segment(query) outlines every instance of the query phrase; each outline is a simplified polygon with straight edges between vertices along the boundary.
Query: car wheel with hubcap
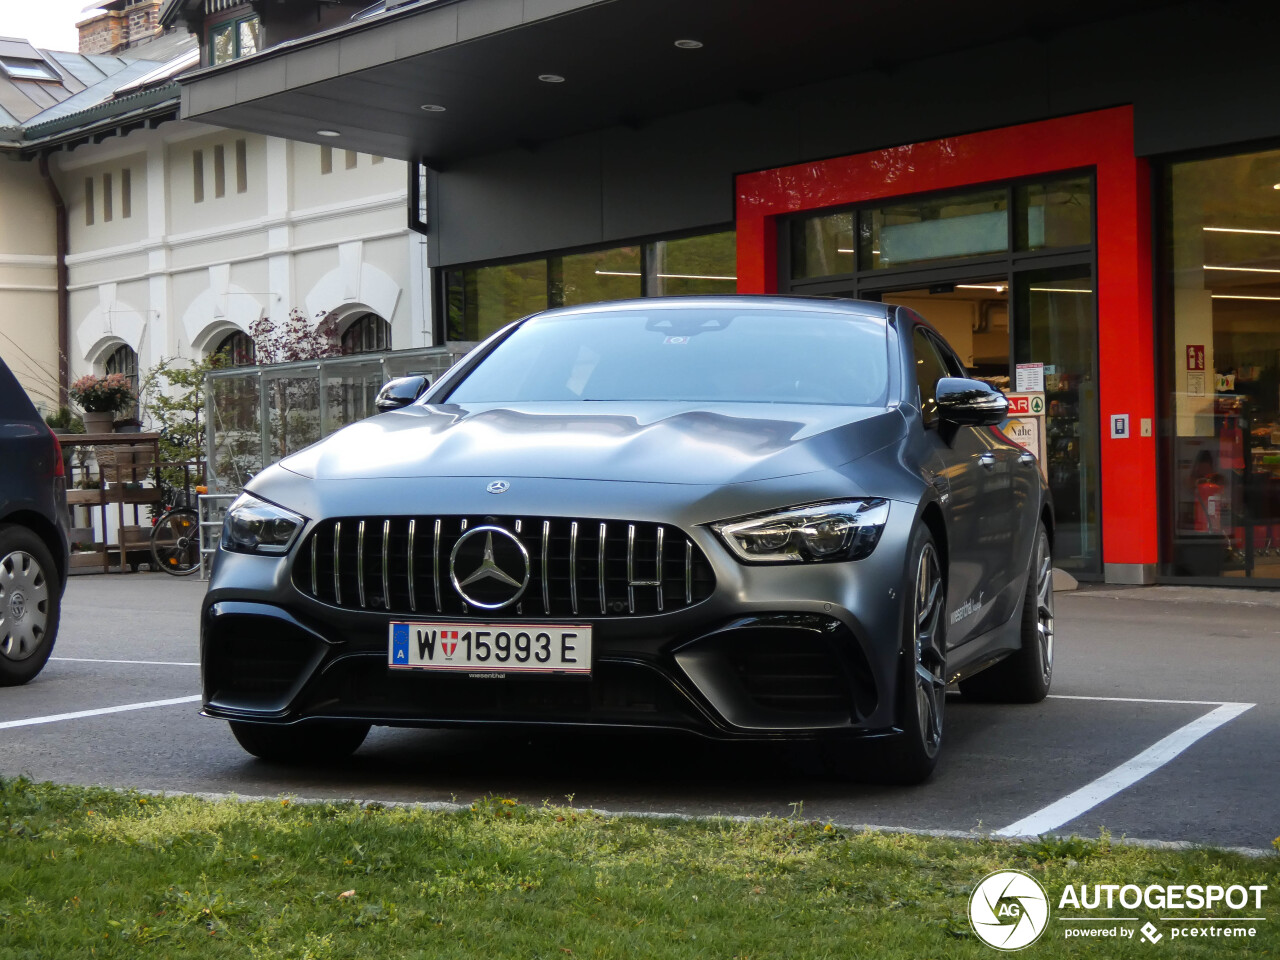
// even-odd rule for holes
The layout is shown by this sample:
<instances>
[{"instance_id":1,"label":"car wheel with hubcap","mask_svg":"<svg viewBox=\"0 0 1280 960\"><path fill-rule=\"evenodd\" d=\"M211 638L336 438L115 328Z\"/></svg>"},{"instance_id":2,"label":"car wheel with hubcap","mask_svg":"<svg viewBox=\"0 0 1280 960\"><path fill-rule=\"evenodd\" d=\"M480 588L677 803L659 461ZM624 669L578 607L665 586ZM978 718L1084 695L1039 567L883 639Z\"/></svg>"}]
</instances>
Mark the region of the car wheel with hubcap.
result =
<instances>
[{"instance_id":1,"label":"car wheel with hubcap","mask_svg":"<svg viewBox=\"0 0 1280 960\"><path fill-rule=\"evenodd\" d=\"M0 526L0 687L24 684L36 676L49 658L56 638L60 616L61 587L53 559L44 543L31 531L23 527L6 524Z\"/></svg>"},{"instance_id":2,"label":"car wheel with hubcap","mask_svg":"<svg viewBox=\"0 0 1280 960\"><path fill-rule=\"evenodd\" d=\"M367 723L335 721L310 721L286 725L264 724L229 720L231 731L241 746L249 753L261 759L283 763L305 763L328 759L340 759L352 755L365 740L371 725Z\"/></svg>"},{"instance_id":3,"label":"car wheel with hubcap","mask_svg":"<svg viewBox=\"0 0 1280 960\"><path fill-rule=\"evenodd\" d=\"M1015 653L980 673L961 681L960 689L967 698L989 702L1034 703L1042 701L1048 694L1052 682L1054 647L1054 608L1052 551L1046 527L1040 522L1030 559L1020 629L1021 645Z\"/></svg>"}]
</instances>

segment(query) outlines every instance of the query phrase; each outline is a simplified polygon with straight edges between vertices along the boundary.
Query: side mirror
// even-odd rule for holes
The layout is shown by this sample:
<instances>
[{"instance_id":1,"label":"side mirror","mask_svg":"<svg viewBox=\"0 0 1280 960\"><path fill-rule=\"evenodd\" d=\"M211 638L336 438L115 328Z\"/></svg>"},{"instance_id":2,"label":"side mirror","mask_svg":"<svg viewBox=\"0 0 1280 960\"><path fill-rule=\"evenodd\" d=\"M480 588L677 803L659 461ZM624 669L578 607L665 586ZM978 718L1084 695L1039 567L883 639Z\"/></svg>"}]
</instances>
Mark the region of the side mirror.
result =
<instances>
[{"instance_id":1,"label":"side mirror","mask_svg":"<svg viewBox=\"0 0 1280 960\"><path fill-rule=\"evenodd\" d=\"M412 403L425 393L431 382L424 376L409 376L391 380L382 386L377 395L375 405L379 413L386 412L404 407Z\"/></svg>"},{"instance_id":2,"label":"side mirror","mask_svg":"<svg viewBox=\"0 0 1280 960\"><path fill-rule=\"evenodd\" d=\"M961 425L984 426L997 424L1006 419L1009 405L1007 398L998 390L983 381L968 378L946 377L938 381L935 394L938 414L945 421Z\"/></svg>"}]
</instances>

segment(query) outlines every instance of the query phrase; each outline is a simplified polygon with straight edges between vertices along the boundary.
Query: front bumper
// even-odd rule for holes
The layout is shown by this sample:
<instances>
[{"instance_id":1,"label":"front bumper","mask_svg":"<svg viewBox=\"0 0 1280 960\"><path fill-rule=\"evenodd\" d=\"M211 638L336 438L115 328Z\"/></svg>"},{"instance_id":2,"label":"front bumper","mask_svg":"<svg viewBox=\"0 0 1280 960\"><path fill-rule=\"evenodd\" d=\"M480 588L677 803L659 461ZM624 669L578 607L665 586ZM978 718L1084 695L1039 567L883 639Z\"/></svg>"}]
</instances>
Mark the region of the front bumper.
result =
<instances>
[{"instance_id":1,"label":"front bumper","mask_svg":"<svg viewBox=\"0 0 1280 960\"><path fill-rule=\"evenodd\" d=\"M684 730L724 740L819 736L835 732L876 735L893 729L902 632L900 614L905 540L913 517L898 503L873 555L861 561L823 565L745 566L734 561L708 530L693 531L715 570L716 588L709 598L683 610L647 616L577 619L594 627L594 659L591 679L506 676L500 679L389 670L387 661L389 622L400 617L372 611L339 609L301 593L290 579L291 559L220 553L202 612L201 643L204 713L215 718L286 724L309 719L351 719L393 726L526 725L561 724Z\"/></svg>"}]
</instances>

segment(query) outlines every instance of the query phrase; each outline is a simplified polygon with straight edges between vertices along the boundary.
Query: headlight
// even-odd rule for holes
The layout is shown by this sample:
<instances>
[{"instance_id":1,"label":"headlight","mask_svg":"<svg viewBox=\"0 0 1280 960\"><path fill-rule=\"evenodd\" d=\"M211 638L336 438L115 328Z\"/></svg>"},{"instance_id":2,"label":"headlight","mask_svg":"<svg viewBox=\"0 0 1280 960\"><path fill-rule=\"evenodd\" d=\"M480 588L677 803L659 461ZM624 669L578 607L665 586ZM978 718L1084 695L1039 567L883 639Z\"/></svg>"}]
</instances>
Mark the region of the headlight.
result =
<instances>
[{"instance_id":1,"label":"headlight","mask_svg":"<svg viewBox=\"0 0 1280 960\"><path fill-rule=\"evenodd\" d=\"M221 549L235 552L279 555L287 552L294 539L305 523L305 518L246 493L237 498L228 509L223 526L221 538Z\"/></svg>"},{"instance_id":2,"label":"headlight","mask_svg":"<svg viewBox=\"0 0 1280 960\"><path fill-rule=\"evenodd\" d=\"M712 525L739 560L750 563L791 563L844 561L864 558L872 552L887 522L889 506L885 499L859 500L806 505L784 511L718 523Z\"/></svg>"}]
</instances>

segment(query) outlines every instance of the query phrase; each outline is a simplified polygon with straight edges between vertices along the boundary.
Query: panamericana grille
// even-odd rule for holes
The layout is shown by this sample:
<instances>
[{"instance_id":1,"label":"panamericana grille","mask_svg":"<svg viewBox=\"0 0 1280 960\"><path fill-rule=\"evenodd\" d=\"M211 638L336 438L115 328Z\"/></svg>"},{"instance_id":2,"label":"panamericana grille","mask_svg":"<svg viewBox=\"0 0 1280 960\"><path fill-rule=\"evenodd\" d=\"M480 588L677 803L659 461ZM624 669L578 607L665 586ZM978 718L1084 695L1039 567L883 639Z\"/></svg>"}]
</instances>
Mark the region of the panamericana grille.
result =
<instances>
[{"instance_id":1,"label":"panamericana grille","mask_svg":"<svg viewBox=\"0 0 1280 960\"><path fill-rule=\"evenodd\" d=\"M678 528L662 524L579 518L460 516L341 517L320 522L301 547L292 574L296 588L325 603L343 608L404 614L458 616L603 617L641 616L684 609L709 597L714 587L714 574L703 552ZM499 610L486 610L468 604L451 583L449 565L454 545L468 529L493 525L514 533L528 553L530 579L519 601Z\"/></svg>"}]
</instances>

